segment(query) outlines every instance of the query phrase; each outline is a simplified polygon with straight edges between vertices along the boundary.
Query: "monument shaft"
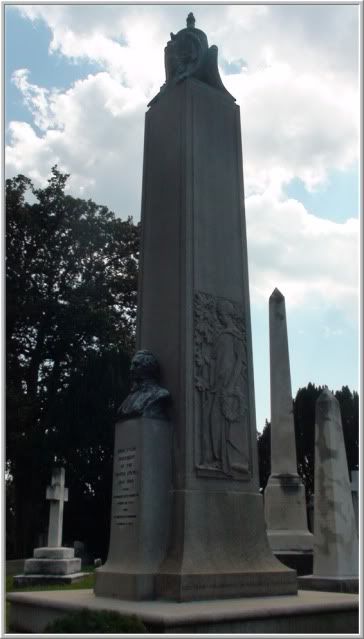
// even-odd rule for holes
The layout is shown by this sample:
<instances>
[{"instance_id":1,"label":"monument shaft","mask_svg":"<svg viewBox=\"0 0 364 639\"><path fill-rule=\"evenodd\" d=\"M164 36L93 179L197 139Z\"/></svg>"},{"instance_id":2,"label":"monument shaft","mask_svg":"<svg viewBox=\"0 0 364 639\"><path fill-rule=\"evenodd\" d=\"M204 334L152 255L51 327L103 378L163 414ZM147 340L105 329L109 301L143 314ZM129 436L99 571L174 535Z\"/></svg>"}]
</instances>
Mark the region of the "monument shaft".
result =
<instances>
[{"instance_id":1,"label":"monument shaft","mask_svg":"<svg viewBox=\"0 0 364 639\"><path fill-rule=\"evenodd\" d=\"M230 479L239 490L243 480L244 490L256 490L257 466L256 452L252 445L255 431L247 263L243 202L239 109L231 98L194 79L188 79L172 89L152 106L146 117L142 230L142 256L139 301L138 347L151 349L162 363L163 382L167 383L173 399L172 418L175 434L174 485L176 489L197 489L201 487L201 476L209 477L203 482L204 490L221 490L221 482L227 479L222 470L223 422L223 409L220 402L211 407L210 392L235 394L237 418L230 427L235 446L230 452L236 463L247 468ZM213 462L217 465L216 470L203 470ZM214 420L221 422L221 429L215 427Z\"/></svg>"},{"instance_id":2,"label":"monument shaft","mask_svg":"<svg viewBox=\"0 0 364 639\"><path fill-rule=\"evenodd\" d=\"M193 78L187 78L154 101L146 117L142 217L142 254L139 291L138 348L151 350L161 363L162 383L168 387L172 397L173 459L172 517L169 549L157 579L156 596L181 600L263 594L296 592L295 573L285 568L272 556L266 537L262 503L259 495L247 258L239 108L231 96Z\"/></svg>"}]
</instances>

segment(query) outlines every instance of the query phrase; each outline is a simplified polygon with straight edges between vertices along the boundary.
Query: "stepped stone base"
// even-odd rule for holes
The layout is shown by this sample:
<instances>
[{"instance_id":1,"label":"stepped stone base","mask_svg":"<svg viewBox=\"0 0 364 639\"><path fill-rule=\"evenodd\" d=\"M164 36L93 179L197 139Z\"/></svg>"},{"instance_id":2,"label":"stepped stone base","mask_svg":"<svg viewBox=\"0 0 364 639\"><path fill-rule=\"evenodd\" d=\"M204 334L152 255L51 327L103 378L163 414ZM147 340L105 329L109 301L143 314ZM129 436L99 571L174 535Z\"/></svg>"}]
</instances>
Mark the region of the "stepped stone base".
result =
<instances>
[{"instance_id":1,"label":"stepped stone base","mask_svg":"<svg viewBox=\"0 0 364 639\"><path fill-rule=\"evenodd\" d=\"M23 574L14 576L13 580L14 586L19 587L41 585L53 585L70 584L79 581L89 574L85 572L77 572L75 573L62 575L32 574Z\"/></svg>"},{"instance_id":2,"label":"stepped stone base","mask_svg":"<svg viewBox=\"0 0 364 639\"><path fill-rule=\"evenodd\" d=\"M24 563L24 574L14 576L14 585L18 587L28 585L34 585L50 583L71 583L82 578L86 574L81 572L81 558L74 558L74 549L65 547L42 547L34 549L33 558L26 559Z\"/></svg>"},{"instance_id":3,"label":"stepped stone base","mask_svg":"<svg viewBox=\"0 0 364 639\"><path fill-rule=\"evenodd\" d=\"M303 590L310 590L323 591L347 593L358 593L359 587L359 581L358 577L328 577L316 576L312 574L299 577L299 587Z\"/></svg>"},{"instance_id":4,"label":"stepped stone base","mask_svg":"<svg viewBox=\"0 0 364 639\"><path fill-rule=\"evenodd\" d=\"M297 595L265 597L254 597L184 603L157 601L127 601L95 596L92 590L79 590L77 591L53 591L43 592L9 593L6 598L10 603L9 625L10 631L42 633L48 623L71 612L83 609L116 611L124 615L135 615L141 619L150 633L185 633L288 633L292 634L343 633L358 633L358 595L326 592L299 591Z\"/></svg>"}]
</instances>

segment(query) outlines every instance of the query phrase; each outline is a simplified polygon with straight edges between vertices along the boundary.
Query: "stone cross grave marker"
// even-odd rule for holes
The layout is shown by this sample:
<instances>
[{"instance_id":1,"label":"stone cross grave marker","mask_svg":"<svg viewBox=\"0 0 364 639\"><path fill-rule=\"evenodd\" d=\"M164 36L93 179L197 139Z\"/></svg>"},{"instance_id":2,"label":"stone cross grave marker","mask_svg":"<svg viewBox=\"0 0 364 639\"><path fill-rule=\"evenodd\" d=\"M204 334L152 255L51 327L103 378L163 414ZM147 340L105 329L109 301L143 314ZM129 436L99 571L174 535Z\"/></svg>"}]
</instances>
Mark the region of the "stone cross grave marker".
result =
<instances>
[{"instance_id":1,"label":"stone cross grave marker","mask_svg":"<svg viewBox=\"0 0 364 639\"><path fill-rule=\"evenodd\" d=\"M64 503L68 501L68 488L65 487L65 468L54 468L52 474L51 485L47 487L46 494L46 499L50 501L49 525L48 534L48 547L62 547L62 541L63 515Z\"/></svg>"}]
</instances>

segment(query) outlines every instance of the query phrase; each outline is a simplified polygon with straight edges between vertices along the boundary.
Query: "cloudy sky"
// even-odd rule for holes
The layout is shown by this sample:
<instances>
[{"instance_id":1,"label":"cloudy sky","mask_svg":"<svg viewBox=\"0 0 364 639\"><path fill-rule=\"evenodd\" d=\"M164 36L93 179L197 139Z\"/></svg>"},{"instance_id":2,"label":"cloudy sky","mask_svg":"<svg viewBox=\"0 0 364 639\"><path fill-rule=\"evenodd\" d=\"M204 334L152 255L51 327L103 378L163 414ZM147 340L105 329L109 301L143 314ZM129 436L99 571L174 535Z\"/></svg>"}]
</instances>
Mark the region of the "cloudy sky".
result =
<instances>
[{"instance_id":1,"label":"cloudy sky","mask_svg":"<svg viewBox=\"0 0 364 639\"><path fill-rule=\"evenodd\" d=\"M234 95L241 110L255 379L258 431L270 416L269 373L268 298L276 286L286 298L293 396L306 383L327 384L333 391L345 385L358 390L359 219L358 170L359 156L358 5L150 5L5 5L6 177L22 173L31 177L37 185L44 184L54 163L71 174L70 193L109 206L118 216L140 218L144 116L148 101L158 92L165 79L163 51L170 34L184 27L188 11L194 11L197 27L205 31L211 44L218 45L220 74L227 89Z\"/></svg>"}]
</instances>

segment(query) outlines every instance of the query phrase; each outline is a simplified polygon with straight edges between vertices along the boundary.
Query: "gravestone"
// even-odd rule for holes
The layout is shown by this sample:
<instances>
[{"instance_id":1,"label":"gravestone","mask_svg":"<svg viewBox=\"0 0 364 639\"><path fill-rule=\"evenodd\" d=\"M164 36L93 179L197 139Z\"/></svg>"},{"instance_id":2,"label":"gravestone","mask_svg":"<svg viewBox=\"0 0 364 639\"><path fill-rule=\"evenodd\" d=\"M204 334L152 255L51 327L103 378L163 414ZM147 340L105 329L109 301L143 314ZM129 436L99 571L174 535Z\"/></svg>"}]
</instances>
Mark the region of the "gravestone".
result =
<instances>
[{"instance_id":1,"label":"gravestone","mask_svg":"<svg viewBox=\"0 0 364 639\"><path fill-rule=\"evenodd\" d=\"M353 505L356 524L357 531L359 532L359 472L355 470L351 470L351 489Z\"/></svg>"},{"instance_id":2,"label":"gravestone","mask_svg":"<svg viewBox=\"0 0 364 639\"><path fill-rule=\"evenodd\" d=\"M63 512L64 503L68 501L68 490L65 486L65 468L54 468L52 473L51 484L46 491L46 499L50 501L49 523L48 530L48 545L44 547L34 548L33 557L24 561L24 574L14 576L14 585L19 586L53 583L71 583L80 579L85 575L81 571L81 559L74 557L74 548L62 547Z\"/></svg>"},{"instance_id":3,"label":"gravestone","mask_svg":"<svg viewBox=\"0 0 364 639\"><path fill-rule=\"evenodd\" d=\"M334 590L346 592L358 592L358 540L343 433L339 402L326 388L320 395L316 403L315 452L315 498L314 521L314 549L313 574L299 578L300 588L320 590Z\"/></svg>"},{"instance_id":4,"label":"gravestone","mask_svg":"<svg viewBox=\"0 0 364 639\"><path fill-rule=\"evenodd\" d=\"M163 385L172 395L169 427L155 425L155 434L146 418L127 421L124 426L117 426L114 465L114 482L124 463L118 456L130 452L139 477L151 473L146 456L152 458L151 467L168 465L167 430L173 437L171 493L171 516L163 515L158 523L161 539L150 540L148 548L156 561L151 569L153 576L142 595L181 601L259 595L297 593L296 573L279 563L270 550L266 534L262 498L259 493L250 313L239 107L220 79L217 63L217 47L208 45L206 34L194 26L194 18L190 13L186 28L172 36L165 49L166 82L146 113L142 207L142 227L137 334L138 349L149 349L160 362ZM117 486L115 482L109 561L96 574L95 594L136 597L140 595L128 587L144 566L142 542L147 533L129 543L125 541L125 527L117 525ZM133 513L140 522L157 513L150 513L146 501L142 503L138 484L138 506L133 502ZM164 533L169 534L166 551Z\"/></svg>"},{"instance_id":5,"label":"gravestone","mask_svg":"<svg viewBox=\"0 0 364 639\"><path fill-rule=\"evenodd\" d=\"M285 298L276 287L269 299L270 368L271 422L271 472L264 495L265 516L269 541L272 549L282 561L295 562L300 560L303 553L312 553L313 535L308 531L305 489L297 470L296 448L289 357Z\"/></svg>"}]
</instances>

